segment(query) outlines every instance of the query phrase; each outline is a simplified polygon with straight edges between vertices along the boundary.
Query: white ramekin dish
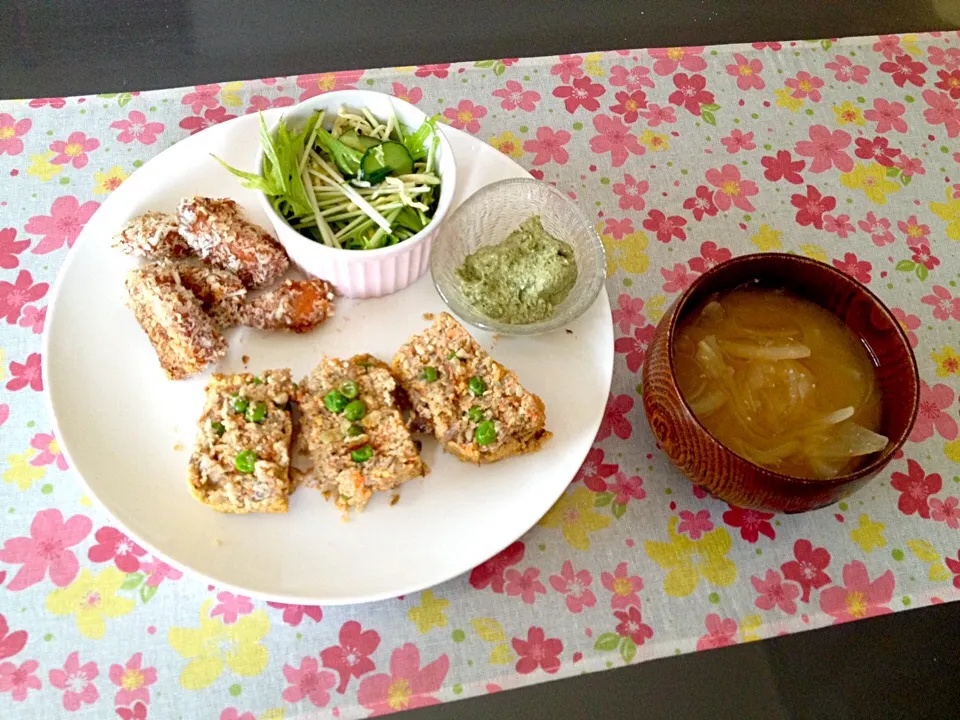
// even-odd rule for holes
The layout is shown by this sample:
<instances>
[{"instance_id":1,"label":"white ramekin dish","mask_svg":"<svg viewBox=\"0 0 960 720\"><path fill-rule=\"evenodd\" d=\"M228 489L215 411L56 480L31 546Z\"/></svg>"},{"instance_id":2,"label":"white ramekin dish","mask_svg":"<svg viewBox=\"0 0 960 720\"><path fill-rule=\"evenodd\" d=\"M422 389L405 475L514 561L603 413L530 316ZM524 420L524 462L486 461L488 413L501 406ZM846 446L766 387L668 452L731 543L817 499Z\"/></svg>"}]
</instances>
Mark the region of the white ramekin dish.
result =
<instances>
[{"instance_id":1,"label":"white ramekin dish","mask_svg":"<svg viewBox=\"0 0 960 720\"><path fill-rule=\"evenodd\" d=\"M442 131L438 131L437 172L441 180L438 206L429 224L418 234L395 245L372 250L350 250L331 248L302 235L275 211L267 195L260 193L261 204L270 219L278 239L295 265L308 275L324 279L333 284L340 295L359 298L384 296L399 291L415 282L427 270L433 239L452 202L456 187L456 166L452 149ZM412 130L420 127L427 117L421 110L403 100L378 92L362 90L341 90L316 96L290 108L282 117L289 127L296 129L302 127L314 111L324 109L330 117L342 106L357 109L367 108L377 118L387 118L391 104L399 122ZM257 155L256 170L262 171L263 151L260 147ZM275 126L270 129L271 135L277 130Z\"/></svg>"}]
</instances>

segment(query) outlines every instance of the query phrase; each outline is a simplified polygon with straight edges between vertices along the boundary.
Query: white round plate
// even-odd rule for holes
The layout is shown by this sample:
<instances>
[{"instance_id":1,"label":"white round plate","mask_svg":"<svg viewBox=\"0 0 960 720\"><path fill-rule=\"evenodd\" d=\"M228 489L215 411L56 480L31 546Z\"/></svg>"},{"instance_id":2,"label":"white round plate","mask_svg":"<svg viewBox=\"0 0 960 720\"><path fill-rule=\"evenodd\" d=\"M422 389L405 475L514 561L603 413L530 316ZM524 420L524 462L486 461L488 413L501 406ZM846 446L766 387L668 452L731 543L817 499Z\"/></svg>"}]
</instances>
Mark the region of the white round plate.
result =
<instances>
[{"instance_id":1,"label":"white round plate","mask_svg":"<svg viewBox=\"0 0 960 720\"><path fill-rule=\"evenodd\" d=\"M599 427L609 391L613 362L613 338L610 306L606 292L568 329L538 337L496 338L478 331L472 334L502 363L515 370L524 386L543 397L552 438L540 452L482 467L461 463L427 439L422 450L431 474L403 485L397 505L385 493L347 521L315 490L301 489L292 496L287 515L224 515L196 503L187 490L186 467L209 373L181 382L166 380L149 342L125 304L124 274L137 262L111 248L111 238L126 220L149 210L171 211L181 197L194 194L236 198L254 222L269 227L254 193L244 189L208 155L213 152L238 168L251 165L259 142L257 117L247 116L205 130L160 153L125 181L104 203L84 229L66 259L52 294L44 339L44 380L61 448L94 497L143 546L174 565L195 572L218 585L267 599L300 604L348 604L394 597L432 586L469 570L516 540L542 517L571 482ZM215 369L221 373L291 367L296 380L308 374L322 354L344 357L367 351L388 361L402 342L428 325L423 314L446 310L428 275L406 290L381 299L339 300L336 317L312 333L300 336L243 329L229 331L230 353ZM486 183L527 174L504 155L464 133L446 128L458 165L458 190L453 207Z\"/></svg>"}]
</instances>

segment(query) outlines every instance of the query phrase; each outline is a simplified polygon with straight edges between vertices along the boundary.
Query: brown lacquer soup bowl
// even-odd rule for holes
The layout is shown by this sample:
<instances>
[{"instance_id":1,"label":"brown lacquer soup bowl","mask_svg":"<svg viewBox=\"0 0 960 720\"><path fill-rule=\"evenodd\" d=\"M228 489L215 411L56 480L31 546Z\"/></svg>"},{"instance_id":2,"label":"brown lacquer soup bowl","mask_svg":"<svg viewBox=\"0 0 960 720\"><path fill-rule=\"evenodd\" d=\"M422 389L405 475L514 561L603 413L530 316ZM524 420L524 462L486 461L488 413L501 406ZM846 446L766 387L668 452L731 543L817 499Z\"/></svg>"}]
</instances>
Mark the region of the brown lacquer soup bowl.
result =
<instances>
[{"instance_id":1,"label":"brown lacquer soup bowl","mask_svg":"<svg viewBox=\"0 0 960 720\"><path fill-rule=\"evenodd\" d=\"M830 266L802 257L774 252L736 257L705 272L677 299L660 322L650 346L643 372L643 398L645 412L654 436L670 460L695 483L722 500L741 507L780 512L802 512L832 504L862 487L887 465L906 440L916 419L919 399L919 381L915 358L905 333L889 309L863 285ZM714 294L750 283L765 287L785 289L834 313L866 344L876 367L876 382L881 394L881 433L890 439L884 450L869 457L854 471L826 480L795 477L779 473L750 462L721 444L695 417L680 393L674 368L674 340L679 321Z\"/></svg>"}]
</instances>

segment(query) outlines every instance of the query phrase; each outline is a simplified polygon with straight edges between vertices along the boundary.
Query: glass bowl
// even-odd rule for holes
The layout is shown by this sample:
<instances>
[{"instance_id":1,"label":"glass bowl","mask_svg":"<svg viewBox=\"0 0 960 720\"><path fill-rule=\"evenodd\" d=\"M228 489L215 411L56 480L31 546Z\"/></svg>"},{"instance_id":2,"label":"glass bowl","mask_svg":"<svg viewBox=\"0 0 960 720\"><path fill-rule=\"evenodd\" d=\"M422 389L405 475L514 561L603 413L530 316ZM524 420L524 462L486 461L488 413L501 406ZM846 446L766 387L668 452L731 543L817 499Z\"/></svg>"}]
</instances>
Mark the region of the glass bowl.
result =
<instances>
[{"instance_id":1,"label":"glass bowl","mask_svg":"<svg viewBox=\"0 0 960 720\"><path fill-rule=\"evenodd\" d=\"M456 316L477 328L505 335L535 335L558 329L572 322L591 306L604 284L606 263L603 246L591 223L572 200L552 186L530 178L500 180L484 187L471 196L450 215L441 226L435 240L430 263L432 278L440 295ZM513 324L490 318L472 308L464 296L455 270L461 266L467 256L482 247L500 243L524 221L534 215L539 215L545 231L573 247L578 273L576 283L562 303L554 308L554 315L542 321L526 324Z\"/></svg>"}]
</instances>

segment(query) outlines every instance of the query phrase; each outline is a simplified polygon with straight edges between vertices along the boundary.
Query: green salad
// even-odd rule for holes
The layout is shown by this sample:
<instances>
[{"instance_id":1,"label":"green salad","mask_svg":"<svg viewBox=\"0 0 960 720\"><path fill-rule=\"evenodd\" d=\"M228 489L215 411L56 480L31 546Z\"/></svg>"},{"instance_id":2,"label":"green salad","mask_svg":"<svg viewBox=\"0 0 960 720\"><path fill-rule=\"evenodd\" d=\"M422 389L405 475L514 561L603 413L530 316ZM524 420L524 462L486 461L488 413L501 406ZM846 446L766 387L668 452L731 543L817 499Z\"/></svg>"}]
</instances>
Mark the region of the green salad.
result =
<instances>
[{"instance_id":1,"label":"green salad","mask_svg":"<svg viewBox=\"0 0 960 720\"><path fill-rule=\"evenodd\" d=\"M262 191L270 197L274 210L302 234L329 247L356 250L376 249L400 243L422 231L433 217L439 198L441 180L437 173L437 150L439 142L436 125L440 115L427 119L415 132L402 126L391 109L387 120L380 120L365 108L359 111L341 107L329 127L325 127L325 111L316 111L300 131L291 130L282 119L272 137L260 115L261 142L264 154L262 174L258 175L236 169L216 158L228 171L243 179L245 187Z\"/></svg>"}]
</instances>

